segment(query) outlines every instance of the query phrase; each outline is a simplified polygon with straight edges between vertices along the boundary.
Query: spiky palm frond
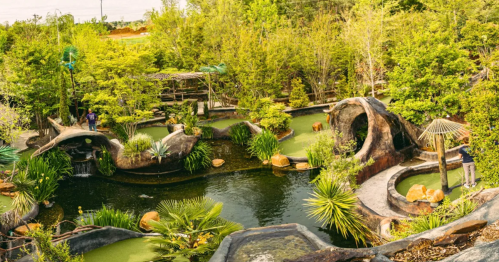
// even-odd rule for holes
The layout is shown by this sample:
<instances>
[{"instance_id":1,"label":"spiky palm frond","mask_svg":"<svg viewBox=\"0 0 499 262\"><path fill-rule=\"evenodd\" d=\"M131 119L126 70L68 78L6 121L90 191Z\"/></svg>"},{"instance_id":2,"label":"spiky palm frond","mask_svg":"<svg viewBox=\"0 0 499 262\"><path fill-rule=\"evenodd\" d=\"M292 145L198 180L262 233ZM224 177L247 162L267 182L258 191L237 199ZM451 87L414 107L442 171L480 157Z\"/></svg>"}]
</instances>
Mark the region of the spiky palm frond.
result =
<instances>
[{"instance_id":1,"label":"spiky palm frond","mask_svg":"<svg viewBox=\"0 0 499 262\"><path fill-rule=\"evenodd\" d=\"M171 147L166 144L167 143L163 144L161 140L157 142L151 141L152 146L149 150L148 152L152 155L152 159L156 158L158 159L158 163L161 163L162 158L165 157L171 153L167 150Z\"/></svg>"},{"instance_id":2,"label":"spiky palm frond","mask_svg":"<svg viewBox=\"0 0 499 262\"><path fill-rule=\"evenodd\" d=\"M16 149L8 146L1 146L0 149L0 166L7 165L17 161L19 161L19 157L16 153Z\"/></svg>"},{"instance_id":3,"label":"spiky palm frond","mask_svg":"<svg viewBox=\"0 0 499 262\"><path fill-rule=\"evenodd\" d=\"M78 57L79 54L78 49L74 46L66 46L63 50L61 61L65 63L69 63L75 61Z\"/></svg>"},{"instance_id":4,"label":"spiky palm frond","mask_svg":"<svg viewBox=\"0 0 499 262\"><path fill-rule=\"evenodd\" d=\"M365 246L370 231L365 224L362 223L362 218L355 212L357 199L355 195L352 191L347 189L331 176L323 176L317 181L311 198L304 200L308 203L304 205L309 207L308 216L313 218L322 223L323 226L329 225L330 229L334 225L337 231L338 231L345 237L350 234L355 239L356 243L362 242Z\"/></svg>"},{"instance_id":5,"label":"spiky palm frond","mask_svg":"<svg viewBox=\"0 0 499 262\"><path fill-rule=\"evenodd\" d=\"M201 141L195 144L191 151L184 160L184 168L192 173L203 168L208 168L211 164L211 160L210 155L211 157L212 151L211 146L205 142Z\"/></svg>"},{"instance_id":6,"label":"spiky palm frond","mask_svg":"<svg viewBox=\"0 0 499 262\"><path fill-rule=\"evenodd\" d=\"M16 187L17 193L14 198L12 204L12 209L14 214L14 221L18 221L24 215L30 211L36 201L32 193L32 190L35 185L35 181L29 178L25 171L19 171L13 178L12 182Z\"/></svg>"}]
</instances>

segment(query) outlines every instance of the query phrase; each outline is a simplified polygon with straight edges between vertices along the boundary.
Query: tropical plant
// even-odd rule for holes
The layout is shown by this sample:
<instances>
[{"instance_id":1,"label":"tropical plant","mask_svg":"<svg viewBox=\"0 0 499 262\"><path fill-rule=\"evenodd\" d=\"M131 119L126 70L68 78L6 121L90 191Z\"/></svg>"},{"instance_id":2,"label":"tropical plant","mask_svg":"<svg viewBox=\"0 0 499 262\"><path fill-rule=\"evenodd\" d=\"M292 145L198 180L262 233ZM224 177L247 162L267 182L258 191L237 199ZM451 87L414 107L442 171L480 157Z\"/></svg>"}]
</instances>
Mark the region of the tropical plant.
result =
<instances>
[{"instance_id":1,"label":"tropical plant","mask_svg":"<svg viewBox=\"0 0 499 262\"><path fill-rule=\"evenodd\" d=\"M206 142L200 141L194 145L191 151L184 160L184 165L185 169L192 173L198 170L209 167L211 164L211 158L212 150L210 146Z\"/></svg>"},{"instance_id":2,"label":"tropical plant","mask_svg":"<svg viewBox=\"0 0 499 262\"><path fill-rule=\"evenodd\" d=\"M69 175L69 176L73 174L73 168L71 162L71 157L63 150L59 148L55 148L50 150L43 153L40 157L43 158L54 171L61 176L65 175Z\"/></svg>"},{"instance_id":3,"label":"tropical plant","mask_svg":"<svg viewBox=\"0 0 499 262\"><path fill-rule=\"evenodd\" d=\"M239 123L232 126L231 127L229 131L229 135L233 143L241 145L243 145L247 144L250 139L252 134L251 133L248 127L243 123Z\"/></svg>"},{"instance_id":4,"label":"tropical plant","mask_svg":"<svg viewBox=\"0 0 499 262\"><path fill-rule=\"evenodd\" d=\"M205 101L204 100L203 107L203 114L205 118L205 119L209 119L210 118L209 111L208 103Z\"/></svg>"},{"instance_id":5,"label":"tropical plant","mask_svg":"<svg viewBox=\"0 0 499 262\"><path fill-rule=\"evenodd\" d=\"M155 158L159 159L158 160L158 163L161 163L162 158L165 157L171 153L168 150L170 146L169 146L165 143L164 145L161 139L157 142L151 141L152 146L150 150L148 151L151 155L153 160Z\"/></svg>"},{"instance_id":6,"label":"tropical plant","mask_svg":"<svg viewBox=\"0 0 499 262\"><path fill-rule=\"evenodd\" d=\"M202 126L200 127L202 131L202 138L205 139L212 139L213 137L213 129L212 127L208 125L209 126Z\"/></svg>"},{"instance_id":7,"label":"tropical plant","mask_svg":"<svg viewBox=\"0 0 499 262\"><path fill-rule=\"evenodd\" d=\"M56 243L52 243L52 231L48 229L42 229L27 232L28 236L33 238L35 247L36 247L35 251L30 252L34 262L54 262L58 261L71 262L84 262L83 255L77 255L75 256L70 254L70 249L69 245L67 241L61 241Z\"/></svg>"},{"instance_id":8,"label":"tropical plant","mask_svg":"<svg viewBox=\"0 0 499 262\"><path fill-rule=\"evenodd\" d=\"M50 164L41 157L35 157L37 158L30 159L27 164L27 170L28 178L35 181L35 185L33 189L33 195L38 203L48 200L53 197L54 193L58 187L58 182L62 177L62 175L58 174L54 168L50 166Z\"/></svg>"},{"instance_id":9,"label":"tropical plant","mask_svg":"<svg viewBox=\"0 0 499 262\"><path fill-rule=\"evenodd\" d=\"M61 60L61 64L66 67L67 67L70 73L71 82L73 91L73 97L76 115L79 119L78 103L76 95L76 91L74 81L73 70L74 72L74 66L79 53L77 48L73 46L68 46L63 49L63 54ZM67 106L66 108L62 108L59 110L67 110ZM62 103L63 105L66 103ZM68 120L64 120L62 121L66 121Z\"/></svg>"},{"instance_id":10,"label":"tropical plant","mask_svg":"<svg viewBox=\"0 0 499 262\"><path fill-rule=\"evenodd\" d=\"M124 212L120 210L112 208L107 208L104 204L101 209L97 211L91 211L83 212L80 206L78 211L81 217L80 220L75 221L80 225L84 225L109 226L127 229L130 230L138 231L138 224L139 218L135 216L129 212Z\"/></svg>"},{"instance_id":11,"label":"tropical plant","mask_svg":"<svg viewBox=\"0 0 499 262\"><path fill-rule=\"evenodd\" d=\"M16 161L19 161L19 157L16 153L16 149L8 146L1 146L0 149L0 167L6 165L10 164Z\"/></svg>"},{"instance_id":12,"label":"tropical plant","mask_svg":"<svg viewBox=\"0 0 499 262\"><path fill-rule=\"evenodd\" d=\"M133 138L129 139L127 143L124 146L124 151L123 155L129 158L134 158L141 155L140 154L140 153L150 148L151 148L152 144L151 141L153 141L152 137L148 134L138 133Z\"/></svg>"},{"instance_id":13,"label":"tropical plant","mask_svg":"<svg viewBox=\"0 0 499 262\"><path fill-rule=\"evenodd\" d=\"M36 202L32 194L34 185L35 185L35 181L30 179L25 171L21 170L13 177L12 184L15 185L17 192L13 199L12 205L13 215L13 220L15 223L21 219L24 215L28 213Z\"/></svg>"},{"instance_id":14,"label":"tropical plant","mask_svg":"<svg viewBox=\"0 0 499 262\"><path fill-rule=\"evenodd\" d=\"M98 169L100 173L106 176L110 176L113 175L116 169L111 153L109 152L105 146L101 146L101 149L102 155L98 160Z\"/></svg>"},{"instance_id":15,"label":"tropical plant","mask_svg":"<svg viewBox=\"0 0 499 262\"><path fill-rule=\"evenodd\" d=\"M198 119L197 115L193 115L191 110L190 108L184 119L184 126L185 134L188 135L194 135L195 133L195 126L196 128L198 123Z\"/></svg>"},{"instance_id":16,"label":"tropical plant","mask_svg":"<svg viewBox=\"0 0 499 262\"><path fill-rule=\"evenodd\" d=\"M319 167L323 166L325 159L334 159L334 153L333 151L336 145L336 141L332 138L332 134L330 130L325 130L319 132L315 137L315 141L306 148L306 152L308 160L309 165L312 167Z\"/></svg>"},{"instance_id":17,"label":"tropical plant","mask_svg":"<svg viewBox=\"0 0 499 262\"><path fill-rule=\"evenodd\" d=\"M302 80L300 78L296 78L291 81L292 90L289 98L290 106L293 108L299 108L306 107L310 102L309 98L304 88L305 87L302 83Z\"/></svg>"},{"instance_id":18,"label":"tropical plant","mask_svg":"<svg viewBox=\"0 0 499 262\"><path fill-rule=\"evenodd\" d=\"M283 112L285 108L284 104L280 103L275 103L269 98L264 98L257 101L254 106L250 114L251 119L255 119L259 122L262 127L275 133L288 130L291 122L291 115Z\"/></svg>"},{"instance_id":19,"label":"tropical plant","mask_svg":"<svg viewBox=\"0 0 499 262\"><path fill-rule=\"evenodd\" d=\"M256 156L262 161L266 160L270 160L273 155L278 152L279 147L279 143L275 135L271 131L267 130L262 130L262 132L253 136L249 142L249 146L248 150L252 156Z\"/></svg>"},{"instance_id":20,"label":"tropical plant","mask_svg":"<svg viewBox=\"0 0 499 262\"><path fill-rule=\"evenodd\" d=\"M320 177L316 182L311 198L304 200L308 203L304 205L308 207L308 216L314 218L324 226L328 225L330 229L334 226L345 238L349 235L353 237L356 243L361 243L366 246L366 241L373 236L370 230L363 221L360 215L356 211L356 207L357 199L355 193L350 189L346 188L344 184L334 178L332 175Z\"/></svg>"},{"instance_id":21,"label":"tropical plant","mask_svg":"<svg viewBox=\"0 0 499 262\"><path fill-rule=\"evenodd\" d=\"M162 234L161 236L149 239L148 241L156 245L154 251L163 259L170 261L197 261L197 259L208 259L218 247L223 239L233 232L244 229L242 225L219 217L223 208L223 203L204 197L179 200L164 200L158 205L157 210L161 218L160 222L152 221L148 222L152 225L154 232Z\"/></svg>"},{"instance_id":22,"label":"tropical plant","mask_svg":"<svg viewBox=\"0 0 499 262\"><path fill-rule=\"evenodd\" d=\"M117 138L122 144L126 144L128 142L129 138L129 137L123 126L117 123L116 122L114 118L109 118L102 122L104 122L108 127L109 125L110 130Z\"/></svg>"},{"instance_id":23,"label":"tropical plant","mask_svg":"<svg viewBox=\"0 0 499 262\"><path fill-rule=\"evenodd\" d=\"M198 106L199 106L197 101L195 102L193 102L192 105L192 110L193 114L197 116L198 114Z\"/></svg>"}]
</instances>

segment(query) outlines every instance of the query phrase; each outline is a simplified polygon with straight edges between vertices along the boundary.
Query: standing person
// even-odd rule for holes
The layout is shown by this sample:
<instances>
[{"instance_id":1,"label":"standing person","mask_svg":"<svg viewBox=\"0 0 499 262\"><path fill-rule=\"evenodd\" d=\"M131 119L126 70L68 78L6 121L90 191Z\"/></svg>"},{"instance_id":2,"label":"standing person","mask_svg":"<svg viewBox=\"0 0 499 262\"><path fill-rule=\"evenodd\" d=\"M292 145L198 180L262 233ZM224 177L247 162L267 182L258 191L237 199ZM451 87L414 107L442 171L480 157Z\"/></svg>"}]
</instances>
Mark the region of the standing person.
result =
<instances>
[{"instance_id":1,"label":"standing person","mask_svg":"<svg viewBox=\"0 0 499 262\"><path fill-rule=\"evenodd\" d=\"M92 132L92 128L95 132L97 132L96 125L97 118L98 118L96 114L91 111L93 110L89 109L88 108L88 113L86 117L90 132L91 130Z\"/></svg>"},{"instance_id":2,"label":"standing person","mask_svg":"<svg viewBox=\"0 0 499 262\"><path fill-rule=\"evenodd\" d=\"M475 179L475 165L474 161L473 156L470 155L471 150L469 146L469 139L470 138L466 137L463 139L464 145L464 146L459 149L459 153L460 157L464 160L462 162L465 174L465 178L466 182L464 185L465 189L470 187L469 178L470 172L471 174L471 186L474 187L476 186Z\"/></svg>"}]
</instances>

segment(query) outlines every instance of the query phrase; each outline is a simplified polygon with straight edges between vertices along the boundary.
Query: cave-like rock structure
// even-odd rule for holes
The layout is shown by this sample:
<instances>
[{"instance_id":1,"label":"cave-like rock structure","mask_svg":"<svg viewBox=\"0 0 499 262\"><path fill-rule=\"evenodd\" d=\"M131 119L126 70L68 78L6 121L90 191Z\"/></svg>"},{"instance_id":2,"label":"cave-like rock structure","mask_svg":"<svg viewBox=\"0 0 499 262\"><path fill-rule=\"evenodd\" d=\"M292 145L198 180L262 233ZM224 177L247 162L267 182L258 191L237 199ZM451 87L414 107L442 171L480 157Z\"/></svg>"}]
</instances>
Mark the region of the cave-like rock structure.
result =
<instances>
[{"instance_id":1,"label":"cave-like rock structure","mask_svg":"<svg viewBox=\"0 0 499 262\"><path fill-rule=\"evenodd\" d=\"M341 101L333 108L327 112L330 114L330 125L332 130L337 131L343 135L337 137L337 141L341 144L344 144L351 140L357 141L358 131L367 125L367 135L362 146L354 156L364 162L372 158L376 161L373 165L365 168L357 177L357 183L362 183L375 174L399 163L411 156L414 147L424 142L417 140L421 130L402 118L386 110L386 106L380 101L371 97L358 97L346 99Z\"/></svg>"},{"instance_id":2,"label":"cave-like rock structure","mask_svg":"<svg viewBox=\"0 0 499 262\"><path fill-rule=\"evenodd\" d=\"M32 157L36 157L44 152L56 147L60 147L64 148L71 147L90 147L98 151L102 145L111 153L114 163L118 169L131 173L143 175L154 175L176 171L182 169L182 159L186 157L191 151L193 147L197 142L199 137L185 135L183 128L168 135L162 139L163 144L169 145L169 156L164 158L159 164L157 159L152 159L150 153L146 151L142 152L140 156L132 160L123 155L124 147L118 140L114 139L110 140L104 134L97 132L85 130L80 126L74 126L68 127L62 126L52 119L48 118L50 122L58 135L48 143L41 147L33 153Z\"/></svg>"}]
</instances>

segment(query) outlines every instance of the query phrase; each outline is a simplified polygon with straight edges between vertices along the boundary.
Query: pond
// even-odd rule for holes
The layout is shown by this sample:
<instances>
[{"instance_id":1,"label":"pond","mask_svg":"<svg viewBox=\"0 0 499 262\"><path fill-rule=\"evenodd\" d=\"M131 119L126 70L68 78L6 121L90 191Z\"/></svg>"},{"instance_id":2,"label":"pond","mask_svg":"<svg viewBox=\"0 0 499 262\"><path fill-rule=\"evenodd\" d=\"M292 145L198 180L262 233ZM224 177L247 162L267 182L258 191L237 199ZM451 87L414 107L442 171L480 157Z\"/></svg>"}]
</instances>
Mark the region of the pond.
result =
<instances>
[{"instance_id":1,"label":"pond","mask_svg":"<svg viewBox=\"0 0 499 262\"><path fill-rule=\"evenodd\" d=\"M290 127L294 130L295 134L292 138L285 141L280 144L281 153L288 156L299 157L306 157L306 148L310 143L314 141L314 135L316 134L312 129L312 125L316 122L321 122L324 129L329 129L329 125L326 121L327 117L325 113L318 113L314 114L292 118Z\"/></svg>"},{"instance_id":2,"label":"pond","mask_svg":"<svg viewBox=\"0 0 499 262\"><path fill-rule=\"evenodd\" d=\"M216 121L205 125L208 125L216 128L221 129L225 128L233 124L245 121L251 121L248 119L223 119L225 120Z\"/></svg>"},{"instance_id":3,"label":"pond","mask_svg":"<svg viewBox=\"0 0 499 262\"><path fill-rule=\"evenodd\" d=\"M6 196L0 195L0 214L2 214L12 209L12 204L13 200L10 197Z\"/></svg>"},{"instance_id":4,"label":"pond","mask_svg":"<svg viewBox=\"0 0 499 262\"><path fill-rule=\"evenodd\" d=\"M323 229L320 224L307 217L304 199L309 198L313 185L309 182L317 175L308 171L304 172L292 171L279 172L274 175L272 169L253 171L238 171L225 174L209 176L177 184L148 186L119 183L95 177L82 178L74 177L61 181L56 193L55 202L62 206L64 210L64 219L73 220L78 217L78 206L82 206L84 210L100 209L104 205L122 210L128 210L140 214L153 210L161 200L191 198L205 196L224 203L222 217L240 223L246 228L260 227L290 223L297 223L302 224L326 242L343 247L355 247L354 241L350 239L345 239L334 230ZM153 198L139 198L142 193Z\"/></svg>"},{"instance_id":5,"label":"pond","mask_svg":"<svg viewBox=\"0 0 499 262\"><path fill-rule=\"evenodd\" d=\"M142 133L150 135L153 139L154 141L158 141L162 139L168 135L169 133L169 132L166 126L162 127L148 127L137 129L136 133Z\"/></svg>"},{"instance_id":6,"label":"pond","mask_svg":"<svg viewBox=\"0 0 499 262\"><path fill-rule=\"evenodd\" d=\"M429 174L425 174L415 175L407 178L401 181L396 187L397 190L401 195L406 196L407 193L412 185L416 184L420 184L424 185L428 189L441 189L440 177L440 173L433 173ZM464 183L464 170L463 167L451 170L448 170L448 182L449 188L456 186L460 184ZM455 200L461 196L463 187L457 187L448 195L451 200ZM485 184L481 181L477 182L477 187L479 188ZM476 171L476 178L481 178L480 174Z\"/></svg>"},{"instance_id":7,"label":"pond","mask_svg":"<svg viewBox=\"0 0 499 262\"><path fill-rule=\"evenodd\" d=\"M99 262L103 261L110 262L138 262L151 261L155 258L155 254L152 250L153 244L146 242L148 238L133 238L114 243L110 245L104 246L93 250L84 254L84 262Z\"/></svg>"}]
</instances>

